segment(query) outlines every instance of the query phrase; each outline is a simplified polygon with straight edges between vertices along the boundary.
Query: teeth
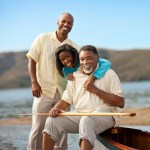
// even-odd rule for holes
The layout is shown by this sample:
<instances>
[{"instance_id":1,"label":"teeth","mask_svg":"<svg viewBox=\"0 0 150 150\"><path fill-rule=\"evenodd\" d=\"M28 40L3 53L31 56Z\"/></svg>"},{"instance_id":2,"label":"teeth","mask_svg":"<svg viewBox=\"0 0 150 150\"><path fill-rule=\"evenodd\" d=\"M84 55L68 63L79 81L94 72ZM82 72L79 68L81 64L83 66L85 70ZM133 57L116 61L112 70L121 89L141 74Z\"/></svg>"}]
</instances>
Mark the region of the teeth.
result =
<instances>
[{"instance_id":1,"label":"teeth","mask_svg":"<svg viewBox=\"0 0 150 150\"><path fill-rule=\"evenodd\" d=\"M63 30L69 30L67 28L63 28Z\"/></svg>"},{"instance_id":2,"label":"teeth","mask_svg":"<svg viewBox=\"0 0 150 150\"><path fill-rule=\"evenodd\" d=\"M84 69L88 70L88 68L89 70L91 66L88 64L86 65L84 65Z\"/></svg>"},{"instance_id":3,"label":"teeth","mask_svg":"<svg viewBox=\"0 0 150 150\"><path fill-rule=\"evenodd\" d=\"M83 72L89 74L93 72L93 69L91 65L87 64L83 66Z\"/></svg>"}]
</instances>

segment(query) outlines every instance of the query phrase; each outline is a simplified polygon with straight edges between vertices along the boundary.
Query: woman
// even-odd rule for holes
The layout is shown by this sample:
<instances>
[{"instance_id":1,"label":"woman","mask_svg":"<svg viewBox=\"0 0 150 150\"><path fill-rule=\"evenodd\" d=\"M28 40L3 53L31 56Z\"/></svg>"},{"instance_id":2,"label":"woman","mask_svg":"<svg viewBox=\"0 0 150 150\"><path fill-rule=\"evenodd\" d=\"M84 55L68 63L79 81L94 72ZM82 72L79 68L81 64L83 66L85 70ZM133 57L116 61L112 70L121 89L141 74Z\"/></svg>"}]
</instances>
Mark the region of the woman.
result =
<instances>
[{"instance_id":1,"label":"woman","mask_svg":"<svg viewBox=\"0 0 150 150\"><path fill-rule=\"evenodd\" d=\"M61 76L67 78L69 80L74 80L74 78L72 74L74 72L78 70L76 69L78 69L80 65L79 60L79 55L77 50L68 44L65 44L61 45L61 46L57 48L55 55L56 55L56 66ZM99 60L99 67L94 72L91 78L92 79L98 79L102 78L107 70L111 67L111 63L108 60L101 58Z\"/></svg>"}]
</instances>

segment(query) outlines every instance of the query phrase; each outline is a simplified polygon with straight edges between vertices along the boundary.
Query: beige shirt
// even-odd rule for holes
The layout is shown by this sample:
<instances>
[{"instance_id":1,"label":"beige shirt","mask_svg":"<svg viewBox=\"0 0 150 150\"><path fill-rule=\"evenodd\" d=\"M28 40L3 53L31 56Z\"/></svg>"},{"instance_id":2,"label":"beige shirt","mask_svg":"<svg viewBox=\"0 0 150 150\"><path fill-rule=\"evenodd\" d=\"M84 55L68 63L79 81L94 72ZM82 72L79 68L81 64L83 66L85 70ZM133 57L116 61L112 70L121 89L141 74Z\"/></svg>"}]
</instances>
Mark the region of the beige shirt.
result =
<instances>
[{"instance_id":1,"label":"beige shirt","mask_svg":"<svg viewBox=\"0 0 150 150\"><path fill-rule=\"evenodd\" d=\"M103 101L104 100L100 98L95 94L91 93L83 88L84 81L85 82L88 78L89 76L82 73L80 69L78 71L74 73L75 79L74 81L68 81L67 87L63 94L62 99L69 103L70 104L74 105L75 109L79 112L92 112L102 108L114 112L118 112L117 108L112 106L111 106ZM95 86L104 91L110 93L123 97L123 91L121 86L120 81L116 73L111 69L110 69L105 73L104 77L98 80L95 80ZM118 117L114 117L116 121L117 124L119 120L119 118Z\"/></svg>"},{"instance_id":2,"label":"beige shirt","mask_svg":"<svg viewBox=\"0 0 150 150\"><path fill-rule=\"evenodd\" d=\"M66 87L66 79L60 76L56 68L56 61L55 52L58 47L65 43L69 44L78 50L79 50L80 47L68 38L64 41L62 43L57 39L56 32L51 32L53 33L45 33L38 36L34 41L27 55L28 58L32 58L37 64L37 79L39 83L42 88L42 92L50 98L53 98L55 95L57 88L61 95L63 95L62 94Z\"/></svg>"}]
</instances>

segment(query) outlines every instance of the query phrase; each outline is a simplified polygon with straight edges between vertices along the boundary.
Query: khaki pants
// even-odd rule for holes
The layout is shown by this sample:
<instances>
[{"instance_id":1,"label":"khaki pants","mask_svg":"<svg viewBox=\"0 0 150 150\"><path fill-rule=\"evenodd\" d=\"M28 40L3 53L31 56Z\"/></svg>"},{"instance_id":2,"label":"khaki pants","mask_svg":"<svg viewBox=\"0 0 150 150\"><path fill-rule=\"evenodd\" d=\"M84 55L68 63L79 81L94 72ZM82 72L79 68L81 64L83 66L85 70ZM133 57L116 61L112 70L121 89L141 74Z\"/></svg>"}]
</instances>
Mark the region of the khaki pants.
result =
<instances>
[{"instance_id":1,"label":"khaki pants","mask_svg":"<svg viewBox=\"0 0 150 150\"><path fill-rule=\"evenodd\" d=\"M115 125L115 121L113 117L111 116L81 116L83 117L77 116L68 116L66 117L55 117L57 118L52 117L48 117L46 121L44 130L43 131L50 135L52 139L56 142L60 141L59 140L60 135L63 133L73 133L71 134L79 133L79 144L81 139L87 139L91 144L94 147L95 140L97 135L101 133L110 128L111 128ZM110 112L110 110L104 109L100 109L95 112Z\"/></svg>"},{"instance_id":2,"label":"khaki pants","mask_svg":"<svg viewBox=\"0 0 150 150\"><path fill-rule=\"evenodd\" d=\"M31 150L42 150L42 132L44 128L45 124L45 123L47 116L41 116L33 115L32 118L32 126L29 138L28 148L26 149ZM32 109L32 113L43 112L49 112L54 105L60 100L60 95L58 91L57 90L55 97L52 99L48 98L47 96L43 95L39 98L36 98L35 96ZM55 146L55 149L57 150L61 149L62 150L66 150L67 148L67 134L65 133L63 133L58 141Z\"/></svg>"}]
</instances>

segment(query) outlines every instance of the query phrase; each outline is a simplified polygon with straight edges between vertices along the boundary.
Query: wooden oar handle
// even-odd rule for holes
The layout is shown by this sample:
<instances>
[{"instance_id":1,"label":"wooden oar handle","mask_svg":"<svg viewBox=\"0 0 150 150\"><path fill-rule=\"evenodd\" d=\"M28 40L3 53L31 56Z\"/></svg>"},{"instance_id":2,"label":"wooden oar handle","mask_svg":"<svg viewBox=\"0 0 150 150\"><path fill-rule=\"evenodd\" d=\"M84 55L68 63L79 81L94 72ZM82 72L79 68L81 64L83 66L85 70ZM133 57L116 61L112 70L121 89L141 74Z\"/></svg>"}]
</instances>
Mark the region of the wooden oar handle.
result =
<instances>
[{"instance_id":1,"label":"wooden oar handle","mask_svg":"<svg viewBox=\"0 0 150 150\"><path fill-rule=\"evenodd\" d=\"M64 113L60 113L59 116L136 116L136 113L76 113L70 112L66 112Z\"/></svg>"},{"instance_id":2,"label":"wooden oar handle","mask_svg":"<svg viewBox=\"0 0 150 150\"><path fill-rule=\"evenodd\" d=\"M106 112L102 113L84 113L70 112L65 112L63 113L59 113L58 117L59 116L136 116L136 113L104 113ZM50 114L48 113L36 113L34 114L20 114L18 115L25 116L36 115L43 116L47 116Z\"/></svg>"},{"instance_id":3,"label":"wooden oar handle","mask_svg":"<svg viewBox=\"0 0 150 150\"><path fill-rule=\"evenodd\" d=\"M136 116L136 113L130 113L129 117L130 115L131 117Z\"/></svg>"}]
</instances>

